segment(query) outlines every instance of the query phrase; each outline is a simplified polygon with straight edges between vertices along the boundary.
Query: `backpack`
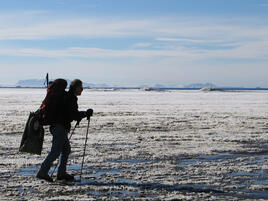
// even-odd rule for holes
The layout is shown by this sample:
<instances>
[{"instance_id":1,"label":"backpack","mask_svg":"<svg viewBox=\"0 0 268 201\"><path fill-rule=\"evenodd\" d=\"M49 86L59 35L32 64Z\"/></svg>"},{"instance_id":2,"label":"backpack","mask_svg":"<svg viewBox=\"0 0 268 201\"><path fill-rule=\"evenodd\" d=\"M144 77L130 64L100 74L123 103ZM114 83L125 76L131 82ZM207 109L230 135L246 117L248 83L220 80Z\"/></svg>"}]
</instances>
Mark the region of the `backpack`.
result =
<instances>
[{"instance_id":1,"label":"backpack","mask_svg":"<svg viewBox=\"0 0 268 201\"><path fill-rule=\"evenodd\" d=\"M67 81L63 79L57 79L50 83L50 85L48 87L46 96L42 103L40 107L36 112L39 117L40 121L40 124L45 125L50 125L54 123L57 117L57 115L56 113L58 108L62 102L66 93L65 90L67 86Z\"/></svg>"},{"instance_id":2,"label":"backpack","mask_svg":"<svg viewBox=\"0 0 268 201\"><path fill-rule=\"evenodd\" d=\"M48 125L54 124L57 117L56 112L59 104L63 104L59 101L63 100L65 94L65 90L67 86L67 81L63 79L57 79L51 82L47 89L47 93L39 109L34 112L30 112L28 119L25 126L24 133L23 133L19 150L20 152L24 152L41 155L44 137L44 130L43 126Z\"/></svg>"}]
</instances>

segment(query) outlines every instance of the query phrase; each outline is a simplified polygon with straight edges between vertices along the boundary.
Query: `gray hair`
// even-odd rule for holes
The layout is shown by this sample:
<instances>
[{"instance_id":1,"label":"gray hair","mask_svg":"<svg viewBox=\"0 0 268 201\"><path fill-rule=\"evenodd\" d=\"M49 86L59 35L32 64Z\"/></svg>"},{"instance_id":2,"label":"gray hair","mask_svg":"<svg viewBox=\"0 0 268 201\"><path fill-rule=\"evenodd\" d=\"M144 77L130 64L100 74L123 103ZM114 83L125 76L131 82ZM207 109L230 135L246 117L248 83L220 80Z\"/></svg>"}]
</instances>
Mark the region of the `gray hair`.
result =
<instances>
[{"instance_id":1,"label":"gray hair","mask_svg":"<svg viewBox=\"0 0 268 201\"><path fill-rule=\"evenodd\" d=\"M78 86L79 87L82 86L82 81L80 79L76 79L71 82L69 91L70 91L74 92Z\"/></svg>"}]
</instances>

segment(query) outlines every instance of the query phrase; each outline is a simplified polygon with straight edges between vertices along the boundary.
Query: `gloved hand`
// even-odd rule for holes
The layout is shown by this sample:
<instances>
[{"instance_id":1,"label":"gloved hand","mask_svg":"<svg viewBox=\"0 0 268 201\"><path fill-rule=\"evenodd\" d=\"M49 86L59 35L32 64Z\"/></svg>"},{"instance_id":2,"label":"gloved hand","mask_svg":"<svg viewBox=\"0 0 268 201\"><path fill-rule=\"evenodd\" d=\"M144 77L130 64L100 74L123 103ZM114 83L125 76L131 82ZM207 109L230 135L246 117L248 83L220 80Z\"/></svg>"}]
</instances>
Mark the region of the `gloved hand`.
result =
<instances>
[{"instance_id":1,"label":"gloved hand","mask_svg":"<svg viewBox=\"0 0 268 201\"><path fill-rule=\"evenodd\" d=\"M93 117L93 109L89 109L86 111L86 116L88 120L92 115Z\"/></svg>"},{"instance_id":2,"label":"gloved hand","mask_svg":"<svg viewBox=\"0 0 268 201\"><path fill-rule=\"evenodd\" d=\"M83 117L82 116L76 120L77 122L77 127L79 125Z\"/></svg>"}]
</instances>

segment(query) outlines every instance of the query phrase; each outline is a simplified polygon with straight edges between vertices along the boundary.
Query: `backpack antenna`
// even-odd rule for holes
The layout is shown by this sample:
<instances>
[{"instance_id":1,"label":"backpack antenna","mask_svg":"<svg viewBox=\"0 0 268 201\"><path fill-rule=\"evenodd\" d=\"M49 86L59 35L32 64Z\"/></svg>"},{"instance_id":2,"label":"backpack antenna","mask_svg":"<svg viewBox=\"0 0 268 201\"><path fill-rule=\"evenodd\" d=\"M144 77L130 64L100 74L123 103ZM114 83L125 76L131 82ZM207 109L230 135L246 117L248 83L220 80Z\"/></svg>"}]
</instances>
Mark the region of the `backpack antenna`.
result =
<instances>
[{"instance_id":1,"label":"backpack antenna","mask_svg":"<svg viewBox=\"0 0 268 201\"><path fill-rule=\"evenodd\" d=\"M44 86L45 84L48 89L49 84L49 76L47 72L46 77L46 81L45 79Z\"/></svg>"}]
</instances>

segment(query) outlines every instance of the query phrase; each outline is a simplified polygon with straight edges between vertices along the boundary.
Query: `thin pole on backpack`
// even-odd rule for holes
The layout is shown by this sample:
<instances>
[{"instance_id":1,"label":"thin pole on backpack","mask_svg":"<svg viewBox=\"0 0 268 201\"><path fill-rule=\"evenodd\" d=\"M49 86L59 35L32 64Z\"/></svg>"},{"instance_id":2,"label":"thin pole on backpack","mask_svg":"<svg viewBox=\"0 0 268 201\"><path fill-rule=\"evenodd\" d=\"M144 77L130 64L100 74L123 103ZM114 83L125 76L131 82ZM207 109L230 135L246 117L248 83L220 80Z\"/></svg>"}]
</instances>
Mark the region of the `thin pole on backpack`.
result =
<instances>
[{"instance_id":1,"label":"thin pole on backpack","mask_svg":"<svg viewBox=\"0 0 268 201\"><path fill-rule=\"evenodd\" d=\"M71 139L72 135L73 135L76 128L79 124L79 122L76 122L76 123L69 137L69 141ZM56 165L51 174L51 178L52 177L58 165L59 161L58 161L57 165Z\"/></svg>"},{"instance_id":2,"label":"thin pole on backpack","mask_svg":"<svg viewBox=\"0 0 268 201\"><path fill-rule=\"evenodd\" d=\"M90 121L90 117L88 117L88 121L87 130L85 142L84 146L83 155L81 167L80 176L80 182L81 180L82 173L84 162L84 160L86 148L88 138L88 134Z\"/></svg>"},{"instance_id":3,"label":"thin pole on backpack","mask_svg":"<svg viewBox=\"0 0 268 201\"><path fill-rule=\"evenodd\" d=\"M46 80L45 78L44 86L46 84L47 89L48 88L49 82L49 74L47 72L46 76Z\"/></svg>"}]
</instances>

